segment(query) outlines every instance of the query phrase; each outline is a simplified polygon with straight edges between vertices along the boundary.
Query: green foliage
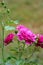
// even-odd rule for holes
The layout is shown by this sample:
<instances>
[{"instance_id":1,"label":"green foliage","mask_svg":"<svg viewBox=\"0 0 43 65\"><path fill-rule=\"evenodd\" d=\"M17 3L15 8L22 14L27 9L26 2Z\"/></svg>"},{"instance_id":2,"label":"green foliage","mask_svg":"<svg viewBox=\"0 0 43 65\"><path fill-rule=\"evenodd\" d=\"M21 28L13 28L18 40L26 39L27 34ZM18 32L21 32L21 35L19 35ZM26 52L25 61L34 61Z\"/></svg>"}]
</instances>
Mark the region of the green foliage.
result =
<instances>
[{"instance_id":1,"label":"green foliage","mask_svg":"<svg viewBox=\"0 0 43 65\"><path fill-rule=\"evenodd\" d=\"M3 1L2 0L1 5L4 6L5 2Z\"/></svg>"},{"instance_id":2,"label":"green foliage","mask_svg":"<svg viewBox=\"0 0 43 65\"><path fill-rule=\"evenodd\" d=\"M21 59L22 60L17 60L14 65L24 65L24 63L25 61Z\"/></svg>"},{"instance_id":3,"label":"green foliage","mask_svg":"<svg viewBox=\"0 0 43 65\"><path fill-rule=\"evenodd\" d=\"M4 64L7 65L12 65L11 62L12 61L8 61Z\"/></svg>"},{"instance_id":4,"label":"green foliage","mask_svg":"<svg viewBox=\"0 0 43 65\"><path fill-rule=\"evenodd\" d=\"M4 27L6 31L11 30L15 30L15 27L13 26L9 26L10 23L11 25L14 24L19 24L19 21L18 20L12 21L14 20L8 20L7 22L6 20L6 24L9 25Z\"/></svg>"},{"instance_id":5,"label":"green foliage","mask_svg":"<svg viewBox=\"0 0 43 65\"><path fill-rule=\"evenodd\" d=\"M19 20L14 20L16 21L9 19L6 21L6 24L9 24L7 25L12 24L19 24Z\"/></svg>"},{"instance_id":6,"label":"green foliage","mask_svg":"<svg viewBox=\"0 0 43 65\"><path fill-rule=\"evenodd\" d=\"M0 57L0 65L4 62L3 61Z\"/></svg>"},{"instance_id":7,"label":"green foliage","mask_svg":"<svg viewBox=\"0 0 43 65\"><path fill-rule=\"evenodd\" d=\"M19 20L15 20L14 23L17 24L19 23Z\"/></svg>"},{"instance_id":8,"label":"green foliage","mask_svg":"<svg viewBox=\"0 0 43 65\"><path fill-rule=\"evenodd\" d=\"M30 6L33 7L31 9L29 7L26 6L26 7L24 6L25 5L20 3L19 5L21 6L17 6L17 4L15 4L15 5L13 4L15 8L13 8L12 13L13 13L14 10L14 14L13 14L14 16L12 16L12 14L10 15L13 19L17 19L17 20L11 20L8 14L10 13L10 9L7 6L4 1L3 2L1 2L2 7L4 8L4 10L2 9L2 12L0 12L0 20L2 19L1 23L3 21L3 18L6 24L5 25L4 27L6 31L15 30L15 26L10 26L10 25L14 24L14 25L19 23L19 20L23 20L23 21L25 20L27 22L27 19L28 21L31 21L32 20L33 21L34 17L36 21L36 18L37 18L37 21L39 19L39 16L40 14L37 16L37 14L38 12L37 11L36 3L33 3L34 0L32 1L32 0L25 0L25 1L23 0L25 2L25 4ZM41 65L40 62L38 62L38 60L33 60L34 57L34 53L32 58L28 58L28 56L30 56L30 54L33 52L34 48L33 46L32 47L31 46L29 47L27 46L27 47L25 46L25 49L24 50L22 48L23 48L22 45L19 46L18 48L15 48L11 50L11 53L13 51L14 52L14 55L9 56L8 58L5 60L5 65ZM6 19L4 19L4 16L6 14L9 20L10 19L10 20L6 21L5 20L7 20L7 18ZM21 58L23 58L23 59L18 60L18 57L17 57L20 54L20 56L22 55L22 57ZM3 62L2 59L0 59L0 65L2 65ZM14 59L15 61L14 63L11 63L12 60L11 59ZM35 51L39 51L39 49L35 49ZM22 7L21 5L23 5L25 8ZM13 18L14 16L17 16L17 17ZM31 6L32 3L33 3L33 5ZM32 59L31 61L28 60ZM18 13L21 15L18 15ZM17 46L16 43L14 45L16 45ZM29 8L29 10L27 8ZM21 9L23 9L22 11ZM40 12L42 12L39 10ZM19 13L19 11L21 12ZM16 15L14 15L16 13ZM23 23L25 23L24 21ZM10 4L8 5L9 6ZM34 4L35 4L35 7ZM27 17L27 18L24 18ZM24 60L25 57L25 60ZM18 8L18 7L20 7ZM39 9L41 9L39 8ZM17 9L15 10L15 9ZM28 19L29 18L29 20ZM18 19L20 19L18 20ZM17 56L15 57L15 56ZM36 1L35 2L36 2ZM12 3L11 3L12 4ZM40 4L40 3L39 4ZM11 6L10 6L11 7ZM12 6L13 7L13 6ZM19 9L19 10L18 10ZM5 10L5 11L4 11ZM36 13L37 12L37 13ZM5 16L6 17L6 16ZM42 17L41 17L42 18ZM20 43L21 44L21 43ZM22 52L22 53L21 53ZM16 54L17 54L17 55ZM43 64L42 65L43 65Z\"/></svg>"},{"instance_id":9,"label":"green foliage","mask_svg":"<svg viewBox=\"0 0 43 65\"><path fill-rule=\"evenodd\" d=\"M15 30L15 27L11 26L6 26L4 27L6 31L11 30Z\"/></svg>"}]
</instances>

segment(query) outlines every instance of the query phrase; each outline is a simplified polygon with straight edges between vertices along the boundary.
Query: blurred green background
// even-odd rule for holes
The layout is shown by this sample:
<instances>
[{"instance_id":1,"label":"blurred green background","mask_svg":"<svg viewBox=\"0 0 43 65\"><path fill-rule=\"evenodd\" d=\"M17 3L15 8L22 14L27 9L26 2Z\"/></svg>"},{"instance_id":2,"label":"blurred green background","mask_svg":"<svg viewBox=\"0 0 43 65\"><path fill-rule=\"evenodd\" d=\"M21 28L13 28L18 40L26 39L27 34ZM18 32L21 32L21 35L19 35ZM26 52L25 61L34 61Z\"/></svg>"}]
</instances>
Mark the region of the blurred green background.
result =
<instances>
[{"instance_id":1,"label":"blurred green background","mask_svg":"<svg viewBox=\"0 0 43 65\"><path fill-rule=\"evenodd\" d=\"M36 33L43 33L43 0L4 0L7 6L10 10L10 18L14 20L20 20L20 24L21 23L25 25L35 32ZM1 6L0 7L0 12L3 12L3 10ZM6 19L5 13L3 17ZM1 1L3 0L0 0Z\"/></svg>"},{"instance_id":2,"label":"blurred green background","mask_svg":"<svg viewBox=\"0 0 43 65\"><path fill-rule=\"evenodd\" d=\"M12 20L19 20L20 22L19 24L22 24L28 27L28 28L31 29L34 33L40 33L43 34L43 0L4 0L7 6L10 9L10 13L9 16ZM42 64L43 65L43 49L41 49L39 54L39 59L41 62ZM6 47L5 52L7 48L7 53L9 53L9 48L12 48L13 47L13 45L10 45ZM0 14L2 12L3 13L3 7L0 5ZM6 15L4 14L2 20L5 20L6 21ZM1 57L1 51L0 51L0 57ZM2 0L0 0L0 3ZM1 43L1 40L0 40L0 43ZM6 32L6 34L8 33ZM1 27L0 27L1 30ZM1 33L1 31L0 32ZM11 46L9 47L9 46ZM1 50L1 48L0 49ZM9 32L8 32L9 33ZM0 35L1 35L1 34ZM0 38L1 39L1 38Z\"/></svg>"}]
</instances>

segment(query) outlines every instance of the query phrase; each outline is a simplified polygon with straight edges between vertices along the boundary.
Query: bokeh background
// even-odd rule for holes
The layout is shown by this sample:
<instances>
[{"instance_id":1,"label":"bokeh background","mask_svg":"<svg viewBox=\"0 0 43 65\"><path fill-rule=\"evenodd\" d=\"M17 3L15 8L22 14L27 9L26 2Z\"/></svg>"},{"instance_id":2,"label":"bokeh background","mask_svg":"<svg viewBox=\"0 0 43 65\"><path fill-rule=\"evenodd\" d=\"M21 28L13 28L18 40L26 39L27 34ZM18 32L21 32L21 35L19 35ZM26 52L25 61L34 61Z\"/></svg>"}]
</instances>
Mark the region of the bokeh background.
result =
<instances>
[{"instance_id":1,"label":"bokeh background","mask_svg":"<svg viewBox=\"0 0 43 65\"><path fill-rule=\"evenodd\" d=\"M24 25L30 29L35 33L37 33L35 34L39 33L43 34L43 0L4 0L7 6L10 10L10 14L9 15L12 20L19 20L20 21L19 24L23 24ZM43 65L43 49L41 49L39 55L39 60L41 61L42 65ZM7 49L6 47L8 54L9 52L9 48L10 48L14 46L10 44L11 45L7 46ZM6 15L4 13L2 20L5 20L6 22ZM3 9L1 5L0 6L0 14L2 12L3 14ZM1 57L1 51L0 52L0 59ZM0 30L0 34L1 36L1 31ZM1 50L1 46L0 45L0 50ZM2 0L0 0L1 3ZM1 25L0 28L1 30ZM1 40L0 41L1 44ZM6 33L7 33L7 32L6 31ZM8 31L8 33L9 33L9 32ZM9 46L10 46L11 47L9 47ZM5 49L5 51L6 51L6 50ZM1 37L0 38L1 39Z\"/></svg>"},{"instance_id":2,"label":"bokeh background","mask_svg":"<svg viewBox=\"0 0 43 65\"><path fill-rule=\"evenodd\" d=\"M10 18L14 20L20 20L20 24L21 23L25 25L31 29L36 33L43 33L43 0L5 0L5 2L7 6L10 10ZM0 13L2 11L3 12L1 5L0 8ZM6 17L4 13L4 19ZM0 0L1 1L3 0Z\"/></svg>"}]
</instances>

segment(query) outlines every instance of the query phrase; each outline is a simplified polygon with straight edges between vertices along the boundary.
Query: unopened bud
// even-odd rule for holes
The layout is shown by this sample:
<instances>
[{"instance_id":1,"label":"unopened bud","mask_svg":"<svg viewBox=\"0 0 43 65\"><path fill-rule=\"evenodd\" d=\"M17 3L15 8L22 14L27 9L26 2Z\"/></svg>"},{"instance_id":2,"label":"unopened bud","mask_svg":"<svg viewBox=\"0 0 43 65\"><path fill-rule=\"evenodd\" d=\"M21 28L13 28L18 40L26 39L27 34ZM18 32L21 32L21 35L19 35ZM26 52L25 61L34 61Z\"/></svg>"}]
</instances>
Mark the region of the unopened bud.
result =
<instances>
[{"instance_id":1,"label":"unopened bud","mask_svg":"<svg viewBox=\"0 0 43 65\"><path fill-rule=\"evenodd\" d=\"M5 4L4 8L7 8Z\"/></svg>"},{"instance_id":2,"label":"unopened bud","mask_svg":"<svg viewBox=\"0 0 43 65\"><path fill-rule=\"evenodd\" d=\"M10 13L10 11L11 10L7 9L7 13Z\"/></svg>"},{"instance_id":3,"label":"unopened bud","mask_svg":"<svg viewBox=\"0 0 43 65\"><path fill-rule=\"evenodd\" d=\"M27 58L24 59L27 60Z\"/></svg>"},{"instance_id":4,"label":"unopened bud","mask_svg":"<svg viewBox=\"0 0 43 65\"><path fill-rule=\"evenodd\" d=\"M3 5L4 5L4 1L0 3L2 4Z\"/></svg>"},{"instance_id":5,"label":"unopened bud","mask_svg":"<svg viewBox=\"0 0 43 65\"><path fill-rule=\"evenodd\" d=\"M15 30L15 34L19 33L17 32L19 31Z\"/></svg>"}]
</instances>

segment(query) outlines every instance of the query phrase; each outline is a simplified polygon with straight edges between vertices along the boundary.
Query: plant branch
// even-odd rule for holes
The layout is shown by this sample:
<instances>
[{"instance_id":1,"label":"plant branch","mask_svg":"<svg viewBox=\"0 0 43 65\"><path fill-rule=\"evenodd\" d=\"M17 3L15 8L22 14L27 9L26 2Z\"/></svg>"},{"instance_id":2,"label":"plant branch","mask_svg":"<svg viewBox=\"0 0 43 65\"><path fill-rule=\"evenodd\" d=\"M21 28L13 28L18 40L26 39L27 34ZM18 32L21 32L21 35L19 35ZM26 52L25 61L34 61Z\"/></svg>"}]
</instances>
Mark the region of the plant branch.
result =
<instances>
[{"instance_id":1,"label":"plant branch","mask_svg":"<svg viewBox=\"0 0 43 65\"><path fill-rule=\"evenodd\" d=\"M4 58L4 25L2 21L2 53L3 65L5 65Z\"/></svg>"}]
</instances>

